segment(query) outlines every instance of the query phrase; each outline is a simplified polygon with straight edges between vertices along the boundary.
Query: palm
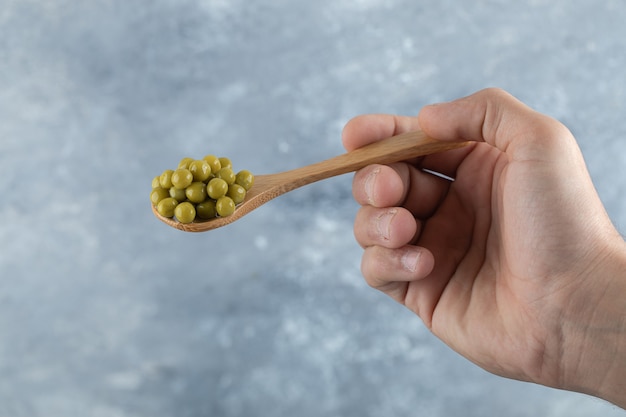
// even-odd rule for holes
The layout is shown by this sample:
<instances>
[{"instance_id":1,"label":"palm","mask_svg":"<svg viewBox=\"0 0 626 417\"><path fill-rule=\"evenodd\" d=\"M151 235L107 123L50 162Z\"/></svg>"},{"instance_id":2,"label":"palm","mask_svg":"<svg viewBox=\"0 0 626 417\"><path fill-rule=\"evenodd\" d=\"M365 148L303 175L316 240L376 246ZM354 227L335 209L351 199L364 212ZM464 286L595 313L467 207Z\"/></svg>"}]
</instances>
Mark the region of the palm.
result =
<instances>
[{"instance_id":1,"label":"palm","mask_svg":"<svg viewBox=\"0 0 626 417\"><path fill-rule=\"evenodd\" d=\"M446 196L425 221L417 245L430 249L435 258L435 268L428 278L410 283L405 301L407 306L417 312L439 337L459 351L493 372L516 376L521 379L530 379L545 350L543 333L549 330L539 324L546 324L541 302L550 290L545 281L553 271L544 261L530 254L545 253L546 257L553 248L537 251L538 246L549 245L550 226L549 217L529 187L536 187L529 164L510 164L503 154L488 145L476 147L457 168L457 180L451 184Z\"/></svg>"}]
</instances>

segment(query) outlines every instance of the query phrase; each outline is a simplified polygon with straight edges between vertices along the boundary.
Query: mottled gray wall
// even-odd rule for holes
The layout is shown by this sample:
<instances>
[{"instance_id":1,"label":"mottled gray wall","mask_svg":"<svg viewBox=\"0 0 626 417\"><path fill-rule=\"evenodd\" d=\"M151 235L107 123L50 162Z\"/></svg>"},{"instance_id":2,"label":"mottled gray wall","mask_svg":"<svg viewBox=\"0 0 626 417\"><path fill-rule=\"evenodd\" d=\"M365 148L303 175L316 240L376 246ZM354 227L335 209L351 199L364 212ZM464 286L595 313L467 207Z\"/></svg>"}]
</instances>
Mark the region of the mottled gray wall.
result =
<instances>
[{"instance_id":1,"label":"mottled gray wall","mask_svg":"<svg viewBox=\"0 0 626 417\"><path fill-rule=\"evenodd\" d=\"M626 413L592 398L493 377L460 358L430 335L414 315L364 284L359 271L360 249L352 239L352 219L357 207L351 198L349 175L310 186L278 199L236 224L207 234L190 235L167 228L151 216L148 198L150 179L185 156L201 156L210 152L230 156L237 166L262 174L295 167L341 153L340 128L354 115L370 112L415 114L423 104L455 98L488 86L504 87L532 106L565 122L577 136L603 201L617 226L626 231L625 165L626 109L626 3L619 1L526 0L522 1L402 0L317 1L169 0L139 1L0 0L0 417L285 416L622 416Z\"/></svg>"}]
</instances>

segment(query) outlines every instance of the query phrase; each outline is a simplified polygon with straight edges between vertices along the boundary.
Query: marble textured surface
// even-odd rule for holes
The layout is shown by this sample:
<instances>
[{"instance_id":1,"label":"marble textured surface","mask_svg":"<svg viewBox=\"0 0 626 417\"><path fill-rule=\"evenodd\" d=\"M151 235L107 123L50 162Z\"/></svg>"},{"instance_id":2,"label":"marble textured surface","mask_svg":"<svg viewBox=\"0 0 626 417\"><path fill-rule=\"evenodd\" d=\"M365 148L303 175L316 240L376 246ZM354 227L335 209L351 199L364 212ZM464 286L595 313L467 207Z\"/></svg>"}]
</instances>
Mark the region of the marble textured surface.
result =
<instances>
[{"instance_id":1,"label":"marble textured surface","mask_svg":"<svg viewBox=\"0 0 626 417\"><path fill-rule=\"evenodd\" d=\"M366 285L359 273L360 249L352 239L352 220L357 207L351 198L349 175L297 190L231 226L206 234L190 235L167 228L151 216L148 200L150 179L185 156L200 156L210 152L231 156L236 165L260 174L287 169L342 153L340 134L343 124L357 114L372 112L415 114L423 104L455 98L491 85L505 88L534 107L563 121L575 132L606 208L619 230L626 231L626 75L626 3L558 0L480 1L373 0L296 2L284 0L155 0L147 3L118 0L0 0L0 242L0 417L319 416L622 416L626 413L596 399L495 377L465 361L428 333L415 316Z\"/></svg>"}]
</instances>

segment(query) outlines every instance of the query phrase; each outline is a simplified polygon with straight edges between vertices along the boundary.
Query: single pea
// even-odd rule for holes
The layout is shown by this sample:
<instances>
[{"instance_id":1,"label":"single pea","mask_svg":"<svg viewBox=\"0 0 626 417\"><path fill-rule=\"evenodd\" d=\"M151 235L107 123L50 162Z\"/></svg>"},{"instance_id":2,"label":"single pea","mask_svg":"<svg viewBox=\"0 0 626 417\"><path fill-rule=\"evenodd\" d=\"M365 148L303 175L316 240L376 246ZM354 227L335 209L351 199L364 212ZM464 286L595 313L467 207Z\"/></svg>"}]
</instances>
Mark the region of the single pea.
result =
<instances>
[{"instance_id":1,"label":"single pea","mask_svg":"<svg viewBox=\"0 0 626 417\"><path fill-rule=\"evenodd\" d=\"M180 189L184 189L190 185L193 181L193 176L191 172L187 169L183 168L179 168L172 173L171 180L173 186Z\"/></svg>"},{"instance_id":2,"label":"single pea","mask_svg":"<svg viewBox=\"0 0 626 417\"><path fill-rule=\"evenodd\" d=\"M169 190L169 197L176 199L179 203L184 201L187 199L186 194L186 190L184 189L180 189L175 187L171 187Z\"/></svg>"},{"instance_id":3,"label":"single pea","mask_svg":"<svg viewBox=\"0 0 626 417\"><path fill-rule=\"evenodd\" d=\"M226 196L218 199L216 203L216 210L219 216L224 217L230 216L234 213L235 209L235 204L231 198Z\"/></svg>"},{"instance_id":4,"label":"single pea","mask_svg":"<svg viewBox=\"0 0 626 417\"><path fill-rule=\"evenodd\" d=\"M220 169L216 175L217 178L220 178L224 180L230 185L235 183L236 176L231 168L226 167L228 168L224 168Z\"/></svg>"},{"instance_id":5,"label":"single pea","mask_svg":"<svg viewBox=\"0 0 626 417\"><path fill-rule=\"evenodd\" d=\"M228 191L226 195L232 199L235 204L239 204L240 203L244 200L246 195L246 191L244 187L238 184L233 184L229 186Z\"/></svg>"},{"instance_id":6,"label":"single pea","mask_svg":"<svg viewBox=\"0 0 626 417\"><path fill-rule=\"evenodd\" d=\"M177 220L181 223L185 224L193 222L196 216L196 210L193 204L189 202L184 202L179 204L175 207L174 214Z\"/></svg>"},{"instance_id":7,"label":"single pea","mask_svg":"<svg viewBox=\"0 0 626 417\"><path fill-rule=\"evenodd\" d=\"M157 206L157 210L159 214L165 217L169 217L170 218L174 216L174 211L178 204L178 201L170 197L171 198L166 198L160 201Z\"/></svg>"},{"instance_id":8,"label":"single pea","mask_svg":"<svg viewBox=\"0 0 626 417\"><path fill-rule=\"evenodd\" d=\"M251 188L254 182L254 176L250 171L246 170L241 170L236 174L236 178L235 183L241 185L247 192Z\"/></svg>"},{"instance_id":9,"label":"single pea","mask_svg":"<svg viewBox=\"0 0 626 417\"><path fill-rule=\"evenodd\" d=\"M197 217L204 220L209 219L215 218L217 215L216 206L216 202L212 200L207 200L203 202L196 205L196 213Z\"/></svg>"},{"instance_id":10,"label":"single pea","mask_svg":"<svg viewBox=\"0 0 626 417\"><path fill-rule=\"evenodd\" d=\"M207 196L207 186L202 182L193 182L190 186L186 188L185 193L188 200L193 203L200 203L206 200Z\"/></svg>"},{"instance_id":11,"label":"single pea","mask_svg":"<svg viewBox=\"0 0 626 417\"><path fill-rule=\"evenodd\" d=\"M221 164L218 157L217 157L213 155L207 155L202 159L204 160L210 165L212 173L215 174L221 169Z\"/></svg>"},{"instance_id":12,"label":"single pea","mask_svg":"<svg viewBox=\"0 0 626 417\"><path fill-rule=\"evenodd\" d=\"M214 178L209 181L207 188L207 193L209 197L216 200L221 197L225 196L228 190L228 186L227 182L220 178Z\"/></svg>"},{"instance_id":13,"label":"single pea","mask_svg":"<svg viewBox=\"0 0 626 417\"><path fill-rule=\"evenodd\" d=\"M155 176L152 181L152 189L158 188L162 188L160 184L160 176Z\"/></svg>"},{"instance_id":14,"label":"single pea","mask_svg":"<svg viewBox=\"0 0 626 417\"><path fill-rule=\"evenodd\" d=\"M194 158L188 157L186 157L182 159L181 160L179 163L178 168L181 168L188 169L190 164L194 161Z\"/></svg>"},{"instance_id":15,"label":"single pea","mask_svg":"<svg viewBox=\"0 0 626 417\"><path fill-rule=\"evenodd\" d=\"M160 201L170 196L168 190L164 189L160 187L157 187L152 190L150 194L150 199L153 205L157 205Z\"/></svg>"},{"instance_id":16,"label":"single pea","mask_svg":"<svg viewBox=\"0 0 626 417\"><path fill-rule=\"evenodd\" d=\"M209 163L204 160L195 160L189 164L189 171L192 173L194 181L207 181L212 173L211 167L210 167Z\"/></svg>"},{"instance_id":17,"label":"single pea","mask_svg":"<svg viewBox=\"0 0 626 417\"><path fill-rule=\"evenodd\" d=\"M162 188L167 189L171 188L172 186L171 178L174 171L169 169L165 170L165 172L164 170L159 179L160 185Z\"/></svg>"},{"instance_id":18,"label":"single pea","mask_svg":"<svg viewBox=\"0 0 626 417\"><path fill-rule=\"evenodd\" d=\"M232 170L232 163L230 159L226 157L220 157L219 159L221 166L221 168L231 168Z\"/></svg>"}]
</instances>

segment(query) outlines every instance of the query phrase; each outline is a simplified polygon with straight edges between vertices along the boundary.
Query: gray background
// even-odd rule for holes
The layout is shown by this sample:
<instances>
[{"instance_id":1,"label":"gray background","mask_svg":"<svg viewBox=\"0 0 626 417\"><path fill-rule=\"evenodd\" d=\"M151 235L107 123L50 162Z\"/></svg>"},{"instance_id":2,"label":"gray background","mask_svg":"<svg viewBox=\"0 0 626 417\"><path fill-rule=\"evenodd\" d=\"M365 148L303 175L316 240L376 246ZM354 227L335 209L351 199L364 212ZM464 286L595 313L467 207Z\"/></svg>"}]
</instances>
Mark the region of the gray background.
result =
<instances>
[{"instance_id":1,"label":"gray background","mask_svg":"<svg viewBox=\"0 0 626 417\"><path fill-rule=\"evenodd\" d=\"M491 376L462 359L429 334L416 317L364 283L359 273L360 251L352 237L352 220L357 208L351 197L349 175L297 190L231 226L210 233L190 235L166 227L151 216L148 198L151 178L183 157L215 153L233 158L236 167L267 173L296 167L341 153L340 131L347 120L358 114L372 112L415 114L424 104L459 97L491 85L505 88L535 108L562 120L577 136L601 196L618 229L626 230L626 187L624 142L626 135L626 3L622 1L527 0L523 1L401 0L318 1L168 0L138 1L0 0L0 417L285 416L591 416L622 416L626 413L596 399Z\"/></svg>"}]
</instances>

